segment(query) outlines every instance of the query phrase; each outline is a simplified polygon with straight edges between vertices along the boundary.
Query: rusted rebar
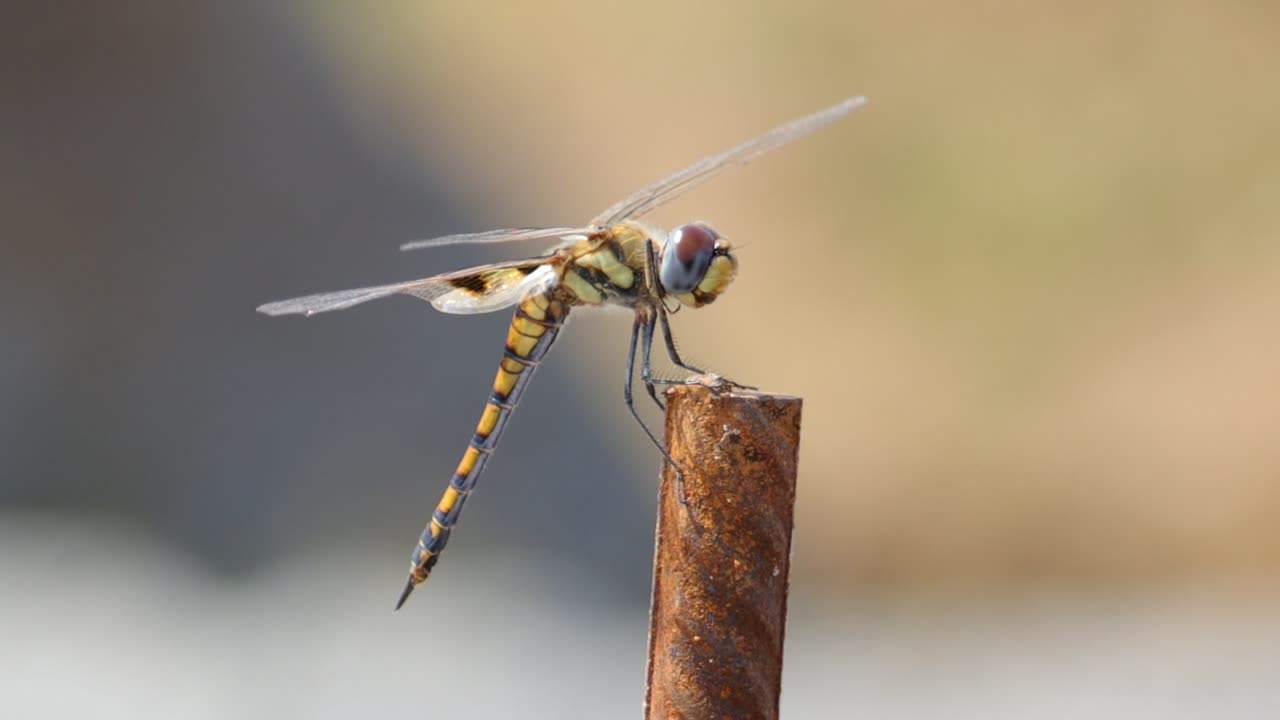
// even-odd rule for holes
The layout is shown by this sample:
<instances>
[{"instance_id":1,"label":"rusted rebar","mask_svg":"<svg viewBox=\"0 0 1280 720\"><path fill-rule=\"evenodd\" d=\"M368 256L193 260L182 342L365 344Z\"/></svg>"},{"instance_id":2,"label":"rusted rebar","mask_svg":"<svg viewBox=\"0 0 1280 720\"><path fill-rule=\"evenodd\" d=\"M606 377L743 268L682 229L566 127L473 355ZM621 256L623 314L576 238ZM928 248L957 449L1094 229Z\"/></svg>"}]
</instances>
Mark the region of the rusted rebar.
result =
<instances>
[{"instance_id":1,"label":"rusted rebar","mask_svg":"<svg viewBox=\"0 0 1280 720\"><path fill-rule=\"evenodd\" d=\"M669 463L664 466L659 498L645 706L646 720L685 718L774 718L778 716L801 411L801 399L744 391L725 384L675 386L668 392L665 437L671 455L684 471L680 483Z\"/></svg>"}]
</instances>

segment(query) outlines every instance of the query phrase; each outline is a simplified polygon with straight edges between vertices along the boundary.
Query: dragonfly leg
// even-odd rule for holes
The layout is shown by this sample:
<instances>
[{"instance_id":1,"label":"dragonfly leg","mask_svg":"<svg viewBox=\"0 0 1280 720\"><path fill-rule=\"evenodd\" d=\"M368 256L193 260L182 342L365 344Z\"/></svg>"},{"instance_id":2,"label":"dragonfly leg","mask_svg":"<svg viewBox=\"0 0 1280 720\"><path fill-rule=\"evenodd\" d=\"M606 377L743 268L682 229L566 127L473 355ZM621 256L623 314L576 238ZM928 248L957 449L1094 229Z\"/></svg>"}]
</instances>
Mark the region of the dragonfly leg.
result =
<instances>
[{"instance_id":1,"label":"dragonfly leg","mask_svg":"<svg viewBox=\"0 0 1280 720\"><path fill-rule=\"evenodd\" d=\"M665 304L660 300L655 303L658 318L660 322L664 341L669 357L676 366L697 374L706 374L704 369L685 363L677 350L668 320L668 314ZM656 277L656 272L658 267L656 245L652 239L647 239L646 244L646 254L650 286L653 290L655 296L661 298L662 292ZM659 384L685 384L665 381L659 381Z\"/></svg>"},{"instance_id":2,"label":"dragonfly leg","mask_svg":"<svg viewBox=\"0 0 1280 720\"><path fill-rule=\"evenodd\" d=\"M656 319L652 313L645 313L644 323L641 336L642 350L641 378L647 392L660 409L665 410L665 404L657 396L655 384L666 384L661 380L654 381L650 362L654 328Z\"/></svg>"},{"instance_id":3,"label":"dragonfly leg","mask_svg":"<svg viewBox=\"0 0 1280 720\"><path fill-rule=\"evenodd\" d=\"M663 293L656 275L658 266L656 245L651 238L646 241L647 276L651 291L658 300L654 305L661 327L665 345L670 358L675 365L681 368L697 374L706 374L705 370L685 363L677 351L668 320L668 312L662 299ZM657 380L657 384L686 384L680 381Z\"/></svg>"},{"instance_id":4,"label":"dragonfly leg","mask_svg":"<svg viewBox=\"0 0 1280 720\"><path fill-rule=\"evenodd\" d=\"M660 301L656 303L657 317L661 324L661 329L665 346L670 359L676 366L699 375L709 374L707 370L685 362L678 352L670 326L666 306ZM651 238L646 244L646 255L651 272L655 272L657 267L656 248ZM681 381L661 380L651 380L657 384L687 384L699 382L695 380L689 379ZM748 390L758 390L753 386L745 385L726 378L721 378L731 385ZM656 290L656 278L651 280Z\"/></svg>"},{"instance_id":5,"label":"dragonfly leg","mask_svg":"<svg viewBox=\"0 0 1280 720\"><path fill-rule=\"evenodd\" d=\"M670 464L676 475L677 490L680 501L684 504L688 503L683 484L683 471L679 465L671 456L665 447L640 416L634 405L632 387L635 370L637 343L642 333L646 338L645 356L648 354L648 347L651 342L653 323L647 312L637 312L631 335L628 355L626 379L624 385L624 401L633 417L654 445L662 454L666 462ZM645 387L650 387L647 382Z\"/></svg>"},{"instance_id":6,"label":"dragonfly leg","mask_svg":"<svg viewBox=\"0 0 1280 720\"><path fill-rule=\"evenodd\" d=\"M707 374L706 370L702 368L686 363L681 357L676 347L665 307L660 306L659 317L663 338L669 357L675 365L696 374Z\"/></svg>"}]
</instances>

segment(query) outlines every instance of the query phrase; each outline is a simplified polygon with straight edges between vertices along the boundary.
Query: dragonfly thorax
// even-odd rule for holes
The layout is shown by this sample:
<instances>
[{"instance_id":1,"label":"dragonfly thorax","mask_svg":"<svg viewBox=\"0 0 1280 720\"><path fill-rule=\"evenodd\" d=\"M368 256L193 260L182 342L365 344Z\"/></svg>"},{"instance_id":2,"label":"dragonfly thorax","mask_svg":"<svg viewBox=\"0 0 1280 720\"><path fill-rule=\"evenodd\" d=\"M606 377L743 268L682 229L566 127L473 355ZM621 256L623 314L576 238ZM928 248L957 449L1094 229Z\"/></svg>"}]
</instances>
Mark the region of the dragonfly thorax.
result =
<instances>
[{"instance_id":1,"label":"dragonfly thorax","mask_svg":"<svg viewBox=\"0 0 1280 720\"><path fill-rule=\"evenodd\" d=\"M699 307L710 303L727 288L736 274L737 261L733 254L730 242L704 223L683 224L670 232L663 246L658 277L664 291L688 306Z\"/></svg>"}]
</instances>

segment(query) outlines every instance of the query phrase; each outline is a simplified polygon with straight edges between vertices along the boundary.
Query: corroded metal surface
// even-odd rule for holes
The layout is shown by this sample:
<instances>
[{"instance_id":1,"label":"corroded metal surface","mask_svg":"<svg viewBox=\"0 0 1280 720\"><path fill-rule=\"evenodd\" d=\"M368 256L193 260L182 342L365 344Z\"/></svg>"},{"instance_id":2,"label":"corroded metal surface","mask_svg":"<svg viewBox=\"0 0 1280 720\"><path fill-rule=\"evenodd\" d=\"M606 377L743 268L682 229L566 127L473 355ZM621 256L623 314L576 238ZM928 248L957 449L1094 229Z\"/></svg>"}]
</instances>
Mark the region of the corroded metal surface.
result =
<instances>
[{"instance_id":1,"label":"corroded metal surface","mask_svg":"<svg viewBox=\"0 0 1280 720\"><path fill-rule=\"evenodd\" d=\"M666 442L671 454L683 469L683 503L675 472L669 465L664 466L659 502L645 712L649 720L676 718L776 718L778 714L801 409L801 399L748 392L724 386L677 386L667 393Z\"/></svg>"}]
</instances>

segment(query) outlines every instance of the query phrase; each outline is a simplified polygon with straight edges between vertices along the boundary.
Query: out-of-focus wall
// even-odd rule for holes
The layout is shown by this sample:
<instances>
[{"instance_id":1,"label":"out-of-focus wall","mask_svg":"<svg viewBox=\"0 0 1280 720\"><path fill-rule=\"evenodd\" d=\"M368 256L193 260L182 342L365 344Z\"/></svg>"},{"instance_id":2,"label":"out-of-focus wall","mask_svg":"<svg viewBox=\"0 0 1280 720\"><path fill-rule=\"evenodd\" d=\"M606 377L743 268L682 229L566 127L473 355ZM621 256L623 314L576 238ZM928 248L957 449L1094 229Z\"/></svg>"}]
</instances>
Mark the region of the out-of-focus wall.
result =
<instances>
[{"instance_id":1,"label":"out-of-focus wall","mask_svg":"<svg viewBox=\"0 0 1280 720\"><path fill-rule=\"evenodd\" d=\"M298 294L402 280L543 249L518 245L396 253L404 240L491 227L580 223L622 195L697 158L854 93L872 102L844 121L723 177L653 214L659 225L706 219L741 246L739 279L720 303L675 318L684 353L738 380L806 398L784 711L795 717L1251 716L1277 705L1275 572L1280 556L1280 391L1280 84L1280 15L1266 4L818 4L802 9L732 3L542 3L494 9L478 3L312 3L15 7L0 24L0 612L0 716L343 716L410 709L481 716L603 717L639 705L657 457L620 404L627 321L615 313L575 319L530 390L432 582L399 614L390 613L410 548L470 434L496 363L506 316L451 317L405 298L306 320L256 316L258 303Z\"/></svg>"},{"instance_id":2,"label":"out-of-focus wall","mask_svg":"<svg viewBox=\"0 0 1280 720\"><path fill-rule=\"evenodd\" d=\"M866 93L872 103L857 115L659 212L668 225L699 216L745 245L740 278L722 304L679 319L685 345L729 375L806 397L799 569L848 592L861 588L1056 582L1134 584L1269 577L1280 560L1280 395L1273 377L1280 350L1280 92L1264 70L1280 61L1280 29L1274 9L1254 4L1085 5L907 3L875 8L841 3L803 10L780 6L648 3L642 9L560 2L495 14L474 6L314 13L314 33L357 117L433 155L441 140L426 127L450 127L449 176L505 222L558 223L588 217L615 197L686 162L848 94ZM591 363L578 366L604 389L616 379L616 343L598 343ZM603 391L600 412L622 434L628 421Z\"/></svg>"}]
</instances>

